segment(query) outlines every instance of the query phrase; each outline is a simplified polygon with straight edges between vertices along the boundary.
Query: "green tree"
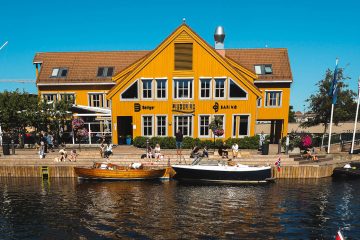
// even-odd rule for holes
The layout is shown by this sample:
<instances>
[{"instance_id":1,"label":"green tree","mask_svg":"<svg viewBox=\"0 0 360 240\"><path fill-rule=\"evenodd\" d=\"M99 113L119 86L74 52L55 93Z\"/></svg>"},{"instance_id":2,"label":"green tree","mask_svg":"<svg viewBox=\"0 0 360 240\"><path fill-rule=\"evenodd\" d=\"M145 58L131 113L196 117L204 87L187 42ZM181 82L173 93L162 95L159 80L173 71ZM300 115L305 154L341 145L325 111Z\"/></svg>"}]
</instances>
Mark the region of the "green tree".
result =
<instances>
[{"instance_id":1,"label":"green tree","mask_svg":"<svg viewBox=\"0 0 360 240\"><path fill-rule=\"evenodd\" d=\"M310 96L306 101L308 102L310 111L315 113L315 117L307 122L302 123L301 126L307 127L314 126L321 124L324 126L324 133L326 133L330 120L331 114L331 110L332 98L328 95L331 85L333 78L333 72L329 69L325 73L325 78L319 81L316 85L318 87L318 91ZM347 89L348 85L344 81L350 78L344 77L342 68L340 68L337 75L338 81L338 90L337 101L334 107L333 122L336 126L340 122L351 120L353 120L355 115L356 109L356 105L355 98L356 94L351 90Z\"/></svg>"},{"instance_id":2,"label":"green tree","mask_svg":"<svg viewBox=\"0 0 360 240\"><path fill-rule=\"evenodd\" d=\"M289 108L289 117L288 121L289 123L293 123L296 122L295 115L295 111L293 110L293 106L290 105Z\"/></svg>"}]
</instances>

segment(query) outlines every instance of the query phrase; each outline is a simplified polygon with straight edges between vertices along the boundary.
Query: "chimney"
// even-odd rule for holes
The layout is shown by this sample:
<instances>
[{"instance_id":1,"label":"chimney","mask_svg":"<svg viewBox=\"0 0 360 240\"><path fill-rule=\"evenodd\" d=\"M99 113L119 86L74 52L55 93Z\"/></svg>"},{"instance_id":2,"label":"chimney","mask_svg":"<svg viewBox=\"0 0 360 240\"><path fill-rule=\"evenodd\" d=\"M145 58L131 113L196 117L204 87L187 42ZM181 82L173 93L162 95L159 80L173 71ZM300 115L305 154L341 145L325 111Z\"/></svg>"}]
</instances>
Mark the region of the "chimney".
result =
<instances>
[{"instance_id":1,"label":"chimney","mask_svg":"<svg viewBox=\"0 0 360 240\"><path fill-rule=\"evenodd\" d=\"M218 26L215 30L214 36L215 44L215 49L218 53L224 57L225 57L224 41L225 37L225 32L223 27L222 26Z\"/></svg>"}]
</instances>

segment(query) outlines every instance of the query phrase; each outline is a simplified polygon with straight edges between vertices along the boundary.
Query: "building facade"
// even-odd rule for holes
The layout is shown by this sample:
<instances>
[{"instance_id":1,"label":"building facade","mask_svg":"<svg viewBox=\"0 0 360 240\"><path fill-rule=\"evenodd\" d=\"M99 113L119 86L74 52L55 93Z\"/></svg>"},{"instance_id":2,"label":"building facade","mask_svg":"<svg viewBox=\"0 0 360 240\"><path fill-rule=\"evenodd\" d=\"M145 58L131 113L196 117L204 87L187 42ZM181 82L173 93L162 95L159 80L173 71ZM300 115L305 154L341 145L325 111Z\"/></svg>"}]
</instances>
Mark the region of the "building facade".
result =
<instances>
[{"instance_id":1,"label":"building facade","mask_svg":"<svg viewBox=\"0 0 360 240\"><path fill-rule=\"evenodd\" d=\"M174 135L178 128L187 136L203 139L212 139L212 132L208 124L215 118L222 119L224 132L221 138L240 137L255 135L257 121L271 121L270 137L272 142L276 142L287 133L290 93L292 78L288 56L286 49L225 49L221 32L215 35L216 42L215 47L210 46L187 25L183 23L157 47L152 51L96 52L68 53L40 53L35 56L34 63L38 72L37 83L40 96L49 101L65 97L74 100L75 116L85 117L87 121L105 121L103 125L110 124L113 142L119 144L123 143L126 136L166 137Z\"/></svg>"}]
</instances>

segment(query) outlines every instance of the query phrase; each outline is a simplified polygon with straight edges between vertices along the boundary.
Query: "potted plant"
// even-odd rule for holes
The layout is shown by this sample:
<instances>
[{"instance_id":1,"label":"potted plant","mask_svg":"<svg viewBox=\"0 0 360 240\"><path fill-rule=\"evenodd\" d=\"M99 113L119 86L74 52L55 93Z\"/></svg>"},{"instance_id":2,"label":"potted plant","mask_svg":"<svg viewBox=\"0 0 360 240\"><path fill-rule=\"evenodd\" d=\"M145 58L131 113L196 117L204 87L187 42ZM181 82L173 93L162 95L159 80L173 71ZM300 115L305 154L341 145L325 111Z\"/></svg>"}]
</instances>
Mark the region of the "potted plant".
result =
<instances>
[{"instance_id":1,"label":"potted plant","mask_svg":"<svg viewBox=\"0 0 360 240\"><path fill-rule=\"evenodd\" d=\"M132 137L131 135L126 135L126 143L127 145L131 145Z\"/></svg>"}]
</instances>

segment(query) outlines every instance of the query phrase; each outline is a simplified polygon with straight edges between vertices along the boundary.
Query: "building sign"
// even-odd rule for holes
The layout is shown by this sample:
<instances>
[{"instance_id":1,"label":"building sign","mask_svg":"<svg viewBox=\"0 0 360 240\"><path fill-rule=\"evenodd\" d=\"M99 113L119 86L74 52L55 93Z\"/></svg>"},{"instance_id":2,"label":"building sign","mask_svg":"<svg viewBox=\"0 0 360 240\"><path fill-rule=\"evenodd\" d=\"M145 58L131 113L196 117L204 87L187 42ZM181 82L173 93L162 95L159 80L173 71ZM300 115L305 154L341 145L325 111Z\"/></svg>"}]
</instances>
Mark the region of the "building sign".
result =
<instances>
[{"instance_id":1,"label":"building sign","mask_svg":"<svg viewBox=\"0 0 360 240\"><path fill-rule=\"evenodd\" d=\"M138 103L134 103L134 111L136 112L140 112L142 110L152 110L156 107L152 106L141 105Z\"/></svg>"},{"instance_id":2,"label":"building sign","mask_svg":"<svg viewBox=\"0 0 360 240\"><path fill-rule=\"evenodd\" d=\"M172 110L173 112L188 113L194 113L195 111L195 104L193 103L173 103L172 106Z\"/></svg>"},{"instance_id":3,"label":"building sign","mask_svg":"<svg viewBox=\"0 0 360 240\"><path fill-rule=\"evenodd\" d=\"M214 111L217 112L218 112L219 108L220 110L235 109L233 110L237 109L237 105L231 105L229 104L221 105L217 102L216 101L213 107Z\"/></svg>"}]
</instances>

